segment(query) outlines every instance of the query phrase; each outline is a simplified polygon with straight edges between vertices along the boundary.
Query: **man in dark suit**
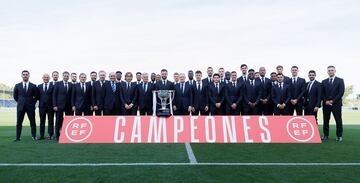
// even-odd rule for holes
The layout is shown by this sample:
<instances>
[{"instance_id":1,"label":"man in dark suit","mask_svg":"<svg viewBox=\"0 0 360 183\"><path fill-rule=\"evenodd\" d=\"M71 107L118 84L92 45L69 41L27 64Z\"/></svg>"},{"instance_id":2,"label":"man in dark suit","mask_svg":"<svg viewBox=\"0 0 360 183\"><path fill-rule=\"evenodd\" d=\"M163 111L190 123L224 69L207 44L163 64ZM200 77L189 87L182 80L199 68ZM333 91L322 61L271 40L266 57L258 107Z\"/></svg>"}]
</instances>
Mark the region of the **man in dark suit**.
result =
<instances>
[{"instance_id":1,"label":"man in dark suit","mask_svg":"<svg viewBox=\"0 0 360 183\"><path fill-rule=\"evenodd\" d=\"M87 86L88 84L91 88L91 91L97 79L97 73L94 71L93 70L90 74L90 78L91 80L87 82ZM92 92L91 95L91 103L90 114L92 117L95 113L92 103Z\"/></svg>"},{"instance_id":2,"label":"man in dark suit","mask_svg":"<svg viewBox=\"0 0 360 183\"><path fill-rule=\"evenodd\" d=\"M204 85L208 86L211 82L212 83L213 72L213 68L212 67L208 67L207 70L207 78L205 78L202 80Z\"/></svg>"},{"instance_id":3,"label":"man in dark suit","mask_svg":"<svg viewBox=\"0 0 360 183\"><path fill-rule=\"evenodd\" d=\"M39 140L42 140L46 138L44 137L45 131L45 127L46 117L47 115L48 123L48 138L50 141L53 137L54 133L54 114L52 102L52 98L53 90L54 86L49 82L50 78L49 74L44 74L42 78L44 83L39 85L38 87L39 99L39 105L40 125L40 136Z\"/></svg>"},{"instance_id":4,"label":"man in dark suit","mask_svg":"<svg viewBox=\"0 0 360 183\"><path fill-rule=\"evenodd\" d=\"M92 105L96 116L100 116L103 115L104 106L105 90L105 85L107 81L105 80L106 76L106 72L104 71L99 71L99 80L94 83L92 89Z\"/></svg>"},{"instance_id":5,"label":"man in dark suit","mask_svg":"<svg viewBox=\"0 0 360 183\"><path fill-rule=\"evenodd\" d=\"M305 87L306 83L305 79L298 77L298 67L296 66L291 67L292 77L286 81L284 82L290 86L290 90L291 96L289 107L289 114L292 115L293 115L295 111L298 116L302 116L303 114L303 96L305 91Z\"/></svg>"},{"instance_id":6,"label":"man in dark suit","mask_svg":"<svg viewBox=\"0 0 360 183\"><path fill-rule=\"evenodd\" d=\"M288 111L288 107L287 107L290 101L291 96L290 95L290 89L288 85L284 83L284 76L281 74L277 74L277 79L278 85L273 87L272 88L272 100L274 104L274 115L289 115Z\"/></svg>"},{"instance_id":7,"label":"man in dark suit","mask_svg":"<svg viewBox=\"0 0 360 183\"><path fill-rule=\"evenodd\" d=\"M75 73L71 73L71 82L74 86L77 82L77 74Z\"/></svg>"},{"instance_id":8,"label":"man in dark suit","mask_svg":"<svg viewBox=\"0 0 360 183\"><path fill-rule=\"evenodd\" d=\"M261 81L255 79L255 71L252 69L251 68L248 72L248 79L245 83L244 87L244 105L245 103L244 110L244 115L260 115L259 104L261 96Z\"/></svg>"},{"instance_id":9,"label":"man in dark suit","mask_svg":"<svg viewBox=\"0 0 360 183\"><path fill-rule=\"evenodd\" d=\"M123 103L122 103L124 110L124 114L127 115L136 115L138 107L137 106L137 94L138 96L137 89L138 87L136 82L132 82L133 76L131 72L127 72L125 75L125 82L124 82L121 84L121 88L123 92L120 93Z\"/></svg>"},{"instance_id":10,"label":"man in dark suit","mask_svg":"<svg viewBox=\"0 0 360 183\"><path fill-rule=\"evenodd\" d=\"M188 73L188 78L189 80L185 82L187 83L191 85L191 86L195 83L194 78L194 72L191 70L189 70Z\"/></svg>"},{"instance_id":11,"label":"man in dark suit","mask_svg":"<svg viewBox=\"0 0 360 183\"><path fill-rule=\"evenodd\" d=\"M123 101L120 99L122 99L121 94L123 92L119 83L116 82L116 76L115 72L111 72L109 75L109 77L110 81L104 83L104 115L123 115L124 113L124 108L122 107Z\"/></svg>"},{"instance_id":12,"label":"man in dark suit","mask_svg":"<svg viewBox=\"0 0 360 183\"><path fill-rule=\"evenodd\" d=\"M65 71L64 73L63 71L63 81L60 81L55 84L53 92L53 107L54 111L56 111L55 134L56 140L59 140L60 132L61 128L62 128L64 112L66 116L67 115L73 115L73 113L71 103L71 98L72 90L73 86L71 82L69 82L69 72Z\"/></svg>"},{"instance_id":13,"label":"man in dark suit","mask_svg":"<svg viewBox=\"0 0 360 183\"><path fill-rule=\"evenodd\" d=\"M156 82L156 73L151 73L151 79L150 83L154 84L155 86Z\"/></svg>"},{"instance_id":14,"label":"man in dark suit","mask_svg":"<svg viewBox=\"0 0 360 183\"><path fill-rule=\"evenodd\" d=\"M209 87L208 85L209 93L209 103L211 115L223 115L225 112L226 106L224 105L226 89L226 85L224 83L220 83L220 75L217 73L216 72L213 76L213 83L210 83Z\"/></svg>"},{"instance_id":15,"label":"man in dark suit","mask_svg":"<svg viewBox=\"0 0 360 183\"><path fill-rule=\"evenodd\" d=\"M283 66L282 65L278 65L276 68L277 72L277 74L282 74L284 78L284 81L282 82L286 83L287 83L287 82L290 78L284 75L283 72Z\"/></svg>"},{"instance_id":16,"label":"man in dark suit","mask_svg":"<svg viewBox=\"0 0 360 183\"><path fill-rule=\"evenodd\" d=\"M22 129L22 124L26 113L28 117L30 122L30 123L32 139L36 141L36 131L35 110L35 105L38 99L38 91L37 87L33 83L29 82L30 73L26 70L25 70L23 71L22 72L22 82L19 83L15 85L14 90L14 99L17 103L17 116L16 133L16 137L15 141L20 141Z\"/></svg>"},{"instance_id":17,"label":"man in dark suit","mask_svg":"<svg viewBox=\"0 0 360 183\"><path fill-rule=\"evenodd\" d=\"M194 85L193 86L193 101L192 114L197 115L201 114L199 115L207 115L209 114L209 110L208 91L208 85L205 84L206 81L208 81L206 77L205 80L201 80L202 78L202 72L198 70L198 71L195 72L195 76L196 80Z\"/></svg>"},{"instance_id":18,"label":"man in dark suit","mask_svg":"<svg viewBox=\"0 0 360 183\"><path fill-rule=\"evenodd\" d=\"M179 76L179 82L175 87L175 95L173 105L174 114L177 115L189 115L191 111L192 107L192 91L193 93L192 87L194 86L187 82L185 82L185 75L184 73L180 73Z\"/></svg>"},{"instance_id":19,"label":"man in dark suit","mask_svg":"<svg viewBox=\"0 0 360 183\"><path fill-rule=\"evenodd\" d=\"M116 71L116 82L118 83L122 83L122 72L120 71Z\"/></svg>"},{"instance_id":20,"label":"man in dark suit","mask_svg":"<svg viewBox=\"0 0 360 183\"><path fill-rule=\"evenodd\" d=\"M244 85L237 82L237 75L236 71L232 71L231 73L231 77L229 82L227 85L227 94L225 95L226 99L226 114L229 115L240 115L240 108L243 96L243 87Z\"/></svg>"},{"instance_id":21,"label":"man in dark suit","mask_svg":"<svg viewBox=\"0 0 360 183\"><path fill-rule=\"evenodd\" d=\"M168 72L166 69L162 69L161 72L161 79L156 83L155 88L157 90L175 90L175 86L173 82L167 80ZM157 110L161 107L160 103L160 99L157 97L156 96L157 100ZM166 108L170 108L170 104L166 106L168 107ZM168 102L169 104L170 102L171 99L168 99ZM173 95L172 97L174 97ZM172 100L171 102L173 102ZM172 106L171 107L172 109Z\"/></svg>"},{"instance_id":22,"label":"man in dark suit","mask_svg":"<svg viewBox=\"0 0 360 183\"><path fill-rule=\"evenodd\" d=\"M137 72L136 75L136 84L141 84L142 82L142 73L141 72Z\"/></svg>"},{"instance_id":23,"label":"man in dark suit","mask_svg":"<svg viewBox=\"0 0 360 183\"><path fill-rule=\"evenodd\" d=\"M317 113L319 109L321 106L321 95L322 91L321 83L315 80L316 74L317 73L313 70L310 70L308 74L309 80L310 80L306 85L306 90L304 94L304 98L305 100L304 105L304 109L305 115L314 115L316 119L316 121L318 121L317 117Z\"/></svg>"},{"instance_id":24,"label":"man in dark suit","mask_svg":"<svg viewBox=\"0 0 360 183\"><path fill-rule=\"evenodd\" d=\"M261 116L262 115L272 115L272 107L273 107L271 103L271 96L272 84L270 79L266 77L266 71L265 67L260 67L259 70L259 75L260 75L259 79L261 82L261 96L259 106Z\"/></svg>"},{"instance_id":25,"label":"man in dark suit","mask_svg":"<svg viewBox=\"0 0 360 183\"><path fill-rule=\"evenodd\" d=\"M274 87L278 87L277 78L277 74L276 72L272 72L270 75L271 85L270 96L269 103L270 111L270 115L274 115L274 107L277 107L274 104L274 102L272 100L271 94L273 86Z\"/></svg>"},{"instance_id":26,"label":"man in dark suit","mask_svg":"<svg viewBox=\"0 0 360 183\"><path fill-rule=\"evenodd\" d=\"M323 129L324 135L323 140L328 140L329 132L329 124L331 113L332 113L335 119L336 123L336 133L337 137L336 140L338 141L342 141L343 130L342 115L342 98L344 94L345 88L344 80L341 78L335 76L336 70L334 66L329 66L327 69L329 77L329 78L322 81L322 94L323 104L323 118L324 122Z\"/></svg>"},{"instance_id":27,"label":"man in dark suit","mask_svg":"<svg viewBox=\"0 0 360 183\"><path fill-rule=\"evenodd\" d=\"M55 84L58 80L59 76L59 72L57 71L53 71L52 73L52 77L53 81L50 83L53 87Z\"/></svg>"},{"instance_id":28,"label":"man in dark suit","mask_svg":"<svg viewBox=\"0 0 360 183\"><path fill-rule=\"evenodd\" d=\"M248 77L247 79L248 75L248 66L246 64L242 64L240 67L242 75L237 79L237 82L243 84L247 81Z\"/></svg>"},{"instance_id":29,"label":"man in dark suit","mask_svg":"<svg viewBox=\"0 0 360 183\"><path fill-rule=\"evenodd\" d=\"M141 84L137 85L137 94L138 92L137 98L139 109L140 115L153 115L153 90L155 90L155 85L150 82L149 81L149 77L148 73L143 73L142 76L142 80L143 82Z\"/></svg>"},{"instance_id":30,"label":"man in dark suit","mask_svg":"<svg viewBox=\"0 0 360 183\"><path fill-rule=\"evenodd\" d=\"M85 116L89 116L91 113L91 96L92 92L91 83L86 83L86 74L82 73L79 76L79 78L80 82L74 85L72 91L72 97L71 101L72 105L72 110L76 112L74 113L78 116L84 115Z\"/></svg>"}]
</instances>

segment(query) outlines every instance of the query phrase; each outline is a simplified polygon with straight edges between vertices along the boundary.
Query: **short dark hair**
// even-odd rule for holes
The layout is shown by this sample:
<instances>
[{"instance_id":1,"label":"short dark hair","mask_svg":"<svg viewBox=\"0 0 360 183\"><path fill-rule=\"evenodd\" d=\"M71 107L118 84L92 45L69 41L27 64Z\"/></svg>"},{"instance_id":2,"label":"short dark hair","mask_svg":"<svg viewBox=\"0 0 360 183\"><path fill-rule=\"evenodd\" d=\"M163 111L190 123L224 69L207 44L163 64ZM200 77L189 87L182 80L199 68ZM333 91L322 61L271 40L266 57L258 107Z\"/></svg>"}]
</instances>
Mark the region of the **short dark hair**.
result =
<instances>
[{"instance_id":1,"label":"short dark hair","mask_svg":"<svg viewBox=\"0 0 360 183\"><path fill-rule=\"evenodd\" d=\"M214 69L212 67L208 67L207 69Z\"/></svg>"},{"instance_id":2,"label":"short dark hair","mask_svg":"<svg viewBox=\"0 0 360 183\"><path fill-rule=\"evenodd\" d=\"M240 68L247 67L248 67L247 64L241 64Z\"/></svg>"},{"instance_id":3,"label":"short dark hair","mask_svg":"<svg viewBox=\"0 0 360 183\"><path fill-rule=\"evenodd\" d=\"M312 73L316 75L316 71L315 70L311 70L310 69L309 74Z\"/></svg>"},{"instance_id":4,"label":"short dark hair","mask_svg":"<svg viewBox=\"0 0 360 183\"><path fill-rule=\"evenodd\" d=\"M59 74L59 72L57 71L53 71L52 74L56 73Z\"/></svg>"},{"instance_id":5,"label":"short dark hair","mask_svg":"<svg viewBox=\"0 0 360 183\"><path fill-rule=\"evenodd\" d=\"M218 76L219 77L221 76L217 73L216 73L212 75L214 76L212 77Z\"/></svg>"},{"instance_id":6,"label":"short dark hair","mask_svg":"<svg viewBox=\"0 0 360 183\"><path fill-rule=\"evenodd\" d=\"M283 66L282 65L278 65L276 68L276 69L283 68Z\"/></svg>"},{"instance_id":7,"label":"short dark hair","mask_svg":"<svg viewBox=\"0 0 360 183\"><path fill-rule=\"evenodd\" d=\"M331 65L327 67L327 69L332 68L336 69L335 68L335 66Z\"/></svg>"},{"instance_id":8,"label":"short dark hair","mask_svg":"<svg viewBox=\"0 0 360 183\"><path fill-rule=\"evenodd\" d=\"M270 76L273 75L277 75L277 73L276 72L272 72L270 75Z\"/></svg>"},{"instance_id":9,"label":"short dark hair","mask_svg":"<svg viewBox=\"0 0 360 183\"><path fill-rule=\"evenodd\" d=\"M255 72L255 70L253 69L249 69L248 72Z\"/></svg>"},{"instance_id":10,"label":"short dark hair","mask_svg":"<svg viewBox=\"0 0 360 183\"><path fill-rule=\"evenodd\" d=\"M219 70L226 70L222 67L220 67Z\"/></svg>"},{"instance_id":11,"label":"short dark hair","mask_svg":"<svg viewBox=\"0 0 360 183\"><path fill-rule=\"evenodd\" d=\"M64 76L64 74L68 74L69 76L69 72L68 71L64 71L63 74Z\"/></svg>"},{"instance_id":12,"label":"short dark hair","mask_svg":"<svg viewBox=\"0 0 360 183\"><path fill-rule=\"evenodd\" d=\"M167 69L162 69L161 72L168 72Z\"/></svg>"},{"instance_id":13,"label":"short dark hair","mask_svg":"<svg viewBox=\"0 0 360 183\"><path fill-rule=\"evenodd\" d=\"M97 72L93 71L90 73L90 75L95 74L97 75Z\"/></svg>"},{"instance_id":14,"label":"short dark hair","mask_svg":"<svg viewBox=\"0 0 360 183\"><path fill-rule=\"evenodd\" d=\"M299 69L297 66L292 66L292 70L294 68Z\"/></svg>"},{"instance_id":15,"label":"short dark hair","mask_svg":"<svg viewBox=\"0 0 360 183\"><path fill-rule=\"evenodd\" d=\"M136 75L140 74L141 75L143 74L141 72L137 72Z\"/></svg>"},{"instance_id":16,"label":"short dark hair","mask_svg":"<svg viewBox=\"0 0 360 183\"><path fill-rule=\"evenodd\" d=\"M77 75L77 73L73 73L75 72L71 73L71 75Z\"/></svg>"},{"instance_id":17,"label":"short dark hair","mask_svg":"<svg viewBox=\"0 0 360 183\"><path fill-rule=\"evenodd\" d=\"M201 74L203 73L199 70L198 70L194 73L197 74Z\"/></svg>"},{"instance_id":18,"label":"short dark hair","mask_svg":"<svg viewBox=\"0 0 360 183\"><path fill-rule=\"evenodd\" d=\"M22 74L26 73L30 74L28 70L24 70L23 69Z\"/></svg>"},{"instance_id":19,"label":"short dark hair","mask_svg":"<svg viewBox=\"0 0 360 183\"><path fill-rule=\"evenodd\" d=\"M231 74L235 73L236 74L238 73L236 71L232 71Z\"/></svg>"},{"instance_id":20,"label":"short dark hair","mask_svg":"<svg viewBox=\"0 0 360 183\"><path fill-rule=\"evenodd\" d=\"M279 75L283 76L283 74L281 73L277 73L277 76L281 76Z\"/></svg>"},{"instance_id":21,"label":"short dark hair","mask_svg":"<svg viewBox=\"0 0 360 183\"><path fill-rule=\"evenodd\" d=\"M116 71L116 74L121 74L122 76L122 72L120 71Z\"/></svg>"}]
</instances>

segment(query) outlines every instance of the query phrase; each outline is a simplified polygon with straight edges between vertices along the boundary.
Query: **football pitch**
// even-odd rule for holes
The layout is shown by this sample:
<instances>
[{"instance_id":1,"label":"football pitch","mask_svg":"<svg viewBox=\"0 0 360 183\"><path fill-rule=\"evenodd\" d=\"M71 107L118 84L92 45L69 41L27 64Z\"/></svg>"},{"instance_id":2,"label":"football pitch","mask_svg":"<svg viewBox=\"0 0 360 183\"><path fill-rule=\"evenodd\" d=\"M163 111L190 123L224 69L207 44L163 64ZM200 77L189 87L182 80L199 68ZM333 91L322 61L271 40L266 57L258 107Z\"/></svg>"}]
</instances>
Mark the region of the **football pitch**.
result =
<instances>
[{"instance_id":1,"label":"football pitch","mask_svg":"<svg viewBox=\"0 0 360 183\"><path fill-rule=\"evenodd\" d=\"M184 144L58 144L53 141L31 141L30 132L26 119L21 142L13 142L15 134L15 112L0 112L0 182L360 182L360 112L352 111L344 111L343 115L344 123L344 141L340 143L335 141L335 126L332 120L330 140L321 144L192 144L188 147ZM319 126L320 132L323 126Z\"/></svg>"}]
</instances>

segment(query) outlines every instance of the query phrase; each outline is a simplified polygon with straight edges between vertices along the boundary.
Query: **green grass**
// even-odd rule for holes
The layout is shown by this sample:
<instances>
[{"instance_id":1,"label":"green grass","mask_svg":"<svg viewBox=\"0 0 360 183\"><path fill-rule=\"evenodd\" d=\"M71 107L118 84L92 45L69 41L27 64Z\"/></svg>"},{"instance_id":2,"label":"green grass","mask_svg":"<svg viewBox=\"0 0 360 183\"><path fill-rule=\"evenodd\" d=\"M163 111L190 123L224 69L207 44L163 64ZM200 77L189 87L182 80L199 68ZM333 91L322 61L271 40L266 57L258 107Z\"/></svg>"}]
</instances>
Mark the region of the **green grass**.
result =
<instances>
[{"instance_id":1,"label":"green grass","mask_svg":"<svg viewBox=\"0 0 360 183\"><path fill-rule=\"evenodd\" d=\"M133 166L117 167L0 167L0 182L241 182L359 182L360 166L287 166L283 167L275 166ZM53 141L31 141L29 127L24 127L22 141L18 143L12 142L15 135L14 114L9 113L5 115L1 114L0 123L0 163L162 163L166 162L173 163L188 163L188 158L184 144L58 144ZM335 132L335 126L331 126L331 139L321 144L195 144L191 145L198 162L245 163L310 163L360 163L360 125L357 125L359 112L344 112L345 124L354 124L344 126L344 142L338 143L334 140Z\"/></svg>"}]
</instances>

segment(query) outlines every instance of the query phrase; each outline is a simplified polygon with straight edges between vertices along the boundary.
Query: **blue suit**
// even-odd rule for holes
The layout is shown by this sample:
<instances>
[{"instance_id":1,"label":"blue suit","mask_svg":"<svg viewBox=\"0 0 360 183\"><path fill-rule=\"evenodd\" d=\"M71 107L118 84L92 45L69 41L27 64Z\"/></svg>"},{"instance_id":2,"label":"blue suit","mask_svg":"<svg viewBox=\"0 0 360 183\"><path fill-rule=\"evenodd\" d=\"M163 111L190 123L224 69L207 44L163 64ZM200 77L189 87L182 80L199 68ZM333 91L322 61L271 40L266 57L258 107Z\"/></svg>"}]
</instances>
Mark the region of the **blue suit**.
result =
<instances>
[{"instance_id":1,"label":"blue suit","mask_svg":"<svg viewBox=\"0 0 360 183\"><path fill-rule=\"evenodd\" d=\"M123 92L121 88L120 83L116 83L115 81L109 81L104 84L104 115L122 115L124 114L122 104L123 103L121 100L121 92Z\"/></svg>"},{"instance_id":2,"label":"blue suit","mask_svg":"<svg viewBox=\"0 0 360 183\"><path fill-rule=\"evenodd\" d=\"M174 110L174 114L179 115L189 115L188 108L192 106L193 94L193 85L192 85L189 83L177 83L175 87L175 95L173 105L176 106L176 110ZM180 87L183 86L183 88Z\"/></svg>"},{"instance_id":3,"label":"blue suit","mask_svg":"<svg viewBox=\"0 0 360 183\"><path fill-rule=\"evenodd\" d=\"M294 83L292 78L287 79L285 82L285 83L289 85L290 89L290 92L291 100L293 99L297 99L297 101L298 101L296 105L289 103L289 114L292 115L294 114L294 111L296 111L297 115L300 116L303 114L303 96L305 91L305 87L306 83L305 79L298 77L296 82Z\"/></svg>"},{"instance_id":4,"label":"blue suit","mask_svg":"<svg viewBox=\"0 0 360 183\"><path fill-rule=\"evenodd\" d=\"M291 96L290 95L290 89L288 85L284 83L282 89L281 89L279 84L272 87L272 91L271 96L272 94L272 100L274 104L274 115L289 115L288 108ZM280 104L284 104L286 105L285 109L280 109L276 106Z\"/></svg>"},{"instance_id":5,"label":"blue suit","mask_svg":"<svg viewBox=\"0 0 360 183\"><path fill-rule=\"evenodd\" d=\"M305 100L304 105L304 109L305 115L314 115L316 118L317 121L317 112L314 112L314 108L316 107L320 108L321 106L322 92L322 88L321 83L315 80L314 79L312 86L310 81L306 85L306 89L304 93L304 98Z\"/></svg>"},{"instance_id":6,"label":"blue suit","mask_svg":"<svg viewBox=\"0 0 360 183\"><path fill-rule=\"evenodd\" d=\"M104 111L104 107L105 89L105 83L109 81L105 81L107 80L102 81L99 80L94 83L93 82L92 91L92 106L97 106L98 108L98 110L95 110L95 115L98 116L102 115L103 109Z\"/></svg>"},{"instance_id":7,"label":"blue suit","mask_svg":"<svg viewBox=\"0 0 360 183\"><path fill-rule=\"evenodd\" d=\"M226 107L226 114L229 115L240 115L241 108L243 97L243 91L244 83L240 83L236 81L235 84L233 82L229 82L227 85L227 92L225 96L226 96L226 101L227 106ZM236 104L236 109L234 109L230 106L233 104Z\"/></svg>"},{"instance_id":8,"label":"blue suit","mask_svg":"<svg viewBox=\"0 0 360 183\"><path fill-rule=\"evenodd\" d=\"M78 115L82 115L84 112L84 115L90 115L91 101L92 88L90 83L84 83L85 90L83 87L82 89L82 83L78 83L73 87L72 94L72 106L75 106L76 109L75 114Z\"/></svg>"},{"instance_id":9,"label":"blue suit","mask_svg":"<svg viewBox=\"0 0 360 183\"><path fill-rule=\"evenodd\" d=\"M262 90L261 89L262 85L260 80L256 79L252 80L249 79L245 82L244 91L244 105L245 103L244 110L244 115L260 115L260 111L259 104ZM257 104L253 107L250 106L249 103L254 103ZM252 81L254 82L252 86L251 84L251 81Z\"/></svg>"},{"instance_id":10,"label":"blue suit","mask_svg":"<svg viewBox=\"0 0 360 183\"><path fill-rule=\"evenodd\" d=\"M196 83L192 86L193 94L193 101L192 103L195 110L193 113L194 115L198 115L199 113L199 112L203 115L208 115L209 113L209 108L208 110L208 111L205 111L205 107L207 106L209 107L208 90L208 85L205 83L207 82L203 80L199 82L202 82L201 87L199 88L197 83ZM208 82L207 78L206 79Z\"/></svg>"},{"instance_id":11,"label":"blue suit","mask_svg":"<svg viewBox=\"0 0 360 183\"><path fill-rule=\"evenodd\" d=\"M122 108L124 108L125 115L136 115L138 107L137 105L138 85L136 82L131 82L129 87L128 85L128 82L122 82L120 85L122 90L121 95L123 103L122 104ZM130 109L125 109L125 104L129 104L127 105L133 104L133 107Z\"/></svg>"},{"instance_id":12,"label":"blue suit","mask_svg":"<svg viewBox=\"0 0 360 183\"><path fill-rule=\"evenodd\" d=\"M54 114L52 100L54 85L50 83L47 84L47 89L45 89L46 84L42 84L38 85L39 97L39 106L40 126L40 138L42 139L44 138L46 115L48 118L48 133L49 137L53 137L54 131Z\"/></svg>"},{"instance_id":13,"label":"blue suit","mask_svg":"<svg viewBox=\"0 0 360 183\"><path fill-rule=\"evenodd\" d=\"M144 83L138 84L137 87L137 94L138 92L137 98L140 115L152 115L153 113L153 90L155 90L155 85L149 82L147 84L147 88L143 87L146 85Z\"/></svg>"},{"instance_id":14,"label":"blue suit","mask_svg":"<svg viewBox=\"0 0 360 183\"><path fill-rule=\"evenodd\" d=\"M209 95L209 106L211 114L212 115L221 115L225 114L226 107L225 104L226 86L225 83L218 83L218 90L214 82L212 83L210 83L208 87ZM216 107L216 103L221 103L220 109Z\"/></svg>"}]
</instances>

